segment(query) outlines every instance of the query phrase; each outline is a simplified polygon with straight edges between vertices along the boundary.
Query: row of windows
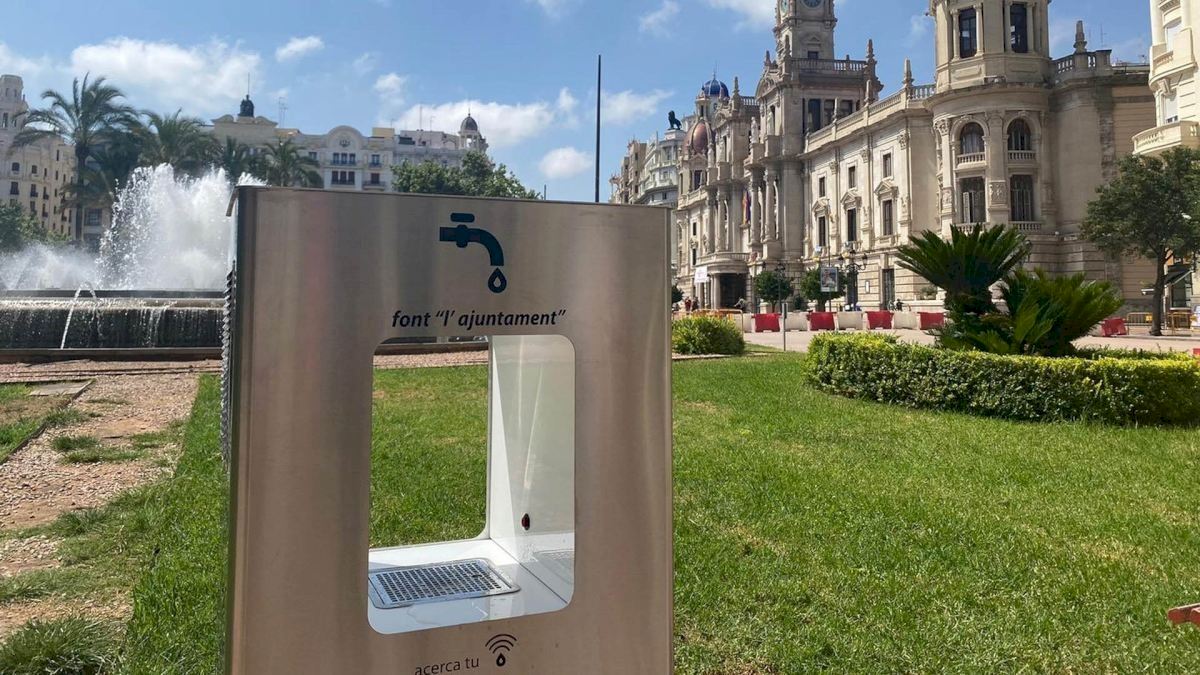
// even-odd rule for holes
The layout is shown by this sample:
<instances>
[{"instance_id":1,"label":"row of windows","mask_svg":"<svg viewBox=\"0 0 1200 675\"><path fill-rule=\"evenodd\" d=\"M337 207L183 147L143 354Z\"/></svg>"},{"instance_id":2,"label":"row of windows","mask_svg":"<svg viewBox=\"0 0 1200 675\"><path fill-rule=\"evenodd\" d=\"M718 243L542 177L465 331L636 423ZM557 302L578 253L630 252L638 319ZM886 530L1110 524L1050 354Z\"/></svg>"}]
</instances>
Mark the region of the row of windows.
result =
<instances>
[{"instance_id":1,"label":"row of windows","mask_svg":"<svg viewBox=\"0 0 1200 675\"><path fill-rule=\"evenodd\" d=\"M889 199L881 202L882 236L887 237L895 234L894 200ZM858 208L851 208L846 210L846 242L859 242ZM817 220L817 244L824 249L828 249L829 241L828 221L826 216L820 216Z\"/></svg>"},{"instance_id":2,"label":"row of windows","mask_svg":"<svg viewBox=\"0 0 1200 675\"><path fill-rule=\"evenodd\" d=\"M334 185L347 185L351 186L356 185L356 172L352 171L333 171L331 182Z\"/></svg>"},{"instance_id":3,"label":"row of windows","mask_svg":"<svg viewBox=\"0 0 1200 675\"><path fill-rule=\"evenodd\" d=\"M1008 49L1015 53L1028 53L1030 49L1029 44L1030 25L1029 8L1026 3L1014 2L1009 7L1008 15L1009 31ZM962 9L958 14L958 46L960 58L968 58L976 56L979 50L979 18L976 8Z\"/></svg>"},{"instance_id":4,"label":"row of windows","mask_svg":"<svg viewBox=\"0 0 1200 675\"><path fill-rule=\"evenodd\" d=\"M893 156L891 153L883 154L882 161L883 178L889 178L893 177L894 167ZM847 177L848 189L854 189L858 187L857 174L857 166L850 166L847 171ZM818 197L827 197L827 180L825 176L818 178Z\"/></svg>"},{"instance_id":5,"label":"row of windows","mask_svg":"<svg viewBox=\"0 0 1200 675\"><path fill-rule=\"evenodd\" d=\"M971 122L964 126L959 135L959 155L985 153L985 135L983 127L979 123ZM1014 152L1033 151L1033 139L1032 132L1028 124L1023 119L1016 119L1008 126L1007 142L1008 150Z\"/></svg>"},{"instance_id":6,"label":"row of windows","mask_svg":"<svg viewBox=\"0 0 1200 675\"><path fill-rule=\"evenodd\" d=\"M965 224L987 222L985 182L982 177L963 179L960 183L960 222ZM1014 222L1031 222L1036 221L1034 197L1034 178L1030 175L1012 175L1010 182L1010 219Z\"/></svg>"}]
</instances>

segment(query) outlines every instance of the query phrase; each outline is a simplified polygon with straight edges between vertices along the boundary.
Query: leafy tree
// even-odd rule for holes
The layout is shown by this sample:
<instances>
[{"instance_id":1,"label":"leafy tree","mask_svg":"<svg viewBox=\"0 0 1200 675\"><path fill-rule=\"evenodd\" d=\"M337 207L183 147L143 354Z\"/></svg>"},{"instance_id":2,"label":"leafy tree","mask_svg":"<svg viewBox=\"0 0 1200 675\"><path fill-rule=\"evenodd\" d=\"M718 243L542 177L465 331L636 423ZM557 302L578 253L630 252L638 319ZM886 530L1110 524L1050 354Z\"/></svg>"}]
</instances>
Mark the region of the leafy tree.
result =
<instances>
[{"instance_id":1,"label":"leafy tree","mask_svg":"<svg viewBox=\"0 0 1200 675\"><path fill-rule=\"evenodd\" d=\"M435 162L424 162L393 167L393 187L397 192L505 198L538 199L539 193L524 187L512 172L503 164L496 164L481 151L470 151L463 157L462 167L445 167Z\"/></svg>"},{"instance_id":2,"label":"leafy tree","mask_svg":"<svg viewBox=\"0 0 1200 675\"><path fill-rule=\"evenodd\" d=\"M21 250L32 243L45 242L50 240L49 234L36 219L20 206L6 203L0 206L0 252L9 252Z\"/></svg>"},{"instance_id":3,"label":"leafy tree","mask_svg":"<svg viewBox=\"0 0 1200 675\"><path fill-rule=\"evenodd\" d=\"M1024 236L1015 229L1003 227L984 228L976 224L969 233L953 227L950 241L929 230L914 238L912 243L898 248L897 257L902 267L912 271L946 292L945 307L953 320L963 320L965 315L978 316L996 311L991 288L1020 265L1030 252L1030 245Z\"/></svg>"},{"instance_id":4,"label":"leafy tree","mask_svg":"<svg viewBox=\"0 0 1200 675\"><path fill-rule=\"evenodd\" d=\"M771 304L773 308L779 303L783 302L793 294L794 290L791 280L781 273L773 270L765 270L755 277L755 290L760 299Z\"/></svg>"},{"instance_id":5,"label":"leafy tree","mask_svg":"<svg viewBox=\"0 0 1200 675\"><path fill-rule=\"evenodd\" d=\"M249 174L258 177L262 170L260 164L252 154L249 146L232 138L227 138L224 144L219 150L215 157L215 166L224 170L226 176L231 185L236 185L243 175Z\"/></svg>"},{"instance_id":6,"label":"leafy tree","mask_svg":"<svg viewBox=\"0 0 1200 675\"><path fill-rule=\"evenodd\" d=\"M148 123L144 129L145 140L141 158L142 165L151 166L168 164L178 172L196 177L207 168L216 153L215 140L203 130L203 123L199 118L183 116L181 109L170 115L147 114Z\"/></svg>"},{"instance_id":7,"label":"leafy tree","mask_svg":"<svg viewBox=\"0 0 1200 675\"><path fill-rule=\"evenodd\" d=\"M76 160L76 172L72 194L76 195L76 233L81 232L83 216L83 202L77 198L88 192L84 185L88 163L97 149L118 135L137 125L137 112L131 107L120 102L125 97L120 90L108 84L103 76L92 81L86 74L82 82L75 78L69 97L53 90L47 90L41 95L49 104L45 108L33 109L24 114L18 122L23 126L14 139L12 147L23 147L47 138L58 138L72 144Z\"/></svg>"},{"instance_id":8,"label":"leafy tree","mask_svg":"<svg viewBox=\"0 0 1200 675\"><path fill-rule=\"evenodd\" d=\"M671 289L671 305L675 305L675 304L683 301L684 297L684 293L677 285L673 285Z\"/></svg>"},{"instance_id":9,"label":"leafy tree","mask_svg":"<svg viewBox=\"0 0 1200 675\"><path fill-rule=\"evenodd\" d=\"M1086 218L1081 229L1082 236L1113 256L1140 255L1154 262L1152 335L1161 335L1166 283L1166 265L1171 259L1182 260L1200 253L1200 151L1178 147L1167 152L1160 158L1143 156L1127 156L1120 161L1120 174L1115 180L1099 189L1097 198L1089 204Z\"/></svg>"},{"instance_id":10,"label":"leafy tree","mask_svg":"<svg viewBox=\"0 0 1200 675\"><path fill-rule=\"evenodd\" d=\"M95 150L89 163L82 173L83 179L81 184L73 184L66 186L66 199L69 204L86 207L110 208L116 200L116 196L121 187L127 184L134 170L140 166L145 135L141 133L118 133L109 138L106 143Z\"/></svg>"},{"instance_id":11,"label":"leafy tree","mask_svg":"<svg viewBox=\"0 0 1200 675\"><path fill-rule=\"evenodd\" d=\"M808 270L802 278L800 284L799 294L806 299L816 303L818 311L824 312L829 302L844 295L848 286L848 281L844 275L839 275L838 291L832 292L823 292L821 288L820 269L815 267Z\"/></svg>"},{"instance_id":12,"label":"leafy tree","mask_svg":"<svg viewBox=\"0 0 1200 675\"><path fill-rule=\"evenodd\" d=\"M316 161L301 152L300 148L290 138L281 140L266 149L261 170L263 179L270 185L284 187L322 187L323 181L318 169L319 165Z\"/></svg>"}]
</instances>

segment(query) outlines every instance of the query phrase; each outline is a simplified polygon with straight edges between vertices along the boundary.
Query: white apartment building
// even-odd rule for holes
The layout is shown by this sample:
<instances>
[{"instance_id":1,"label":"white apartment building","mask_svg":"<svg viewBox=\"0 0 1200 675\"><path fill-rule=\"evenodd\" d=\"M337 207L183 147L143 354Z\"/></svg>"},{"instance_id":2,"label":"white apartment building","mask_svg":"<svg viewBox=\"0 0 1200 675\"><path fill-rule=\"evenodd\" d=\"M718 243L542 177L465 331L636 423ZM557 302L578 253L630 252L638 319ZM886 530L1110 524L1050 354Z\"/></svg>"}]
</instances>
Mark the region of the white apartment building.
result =
<instances>
[{"instance_id":1,"label":"white apartment building","mask_svg":"<svg viewBox=\"0 0 1200 675\"><path fill-rule=\"evenodd\" d=\"M338 126L323 134L307 134L297 129L281 128L278 123L265 117L255 115L253 102L247 95L237 116L226 115L212 121L211 133L223 144L228 137L250 146L252 152L258 153L281 139L290 138L318 164L326 189L391 191L393 166L425 162L433 162L449 167L458 167L467 153L473 150L487 152L488 145L475 119L469 115L462 121L458 134L426 130L398 130L376 127L368 136L349 126Z\"/></svg>"},{"instance_id":2,"label":"white apartment building","mask_svg":"<svg viewBox=\"0 0 1200 675\"><path fill-rule=\"evenodd\" d=\"M1200 36L1195 29L1195 22L1200 19L1200 3L1195 0L1150 0L1152 40L1149 82L1156 99L1156 126L1135 136L1136 153L1154 156L1174 147L1200 148L1200 89L1197 82L1197 56L1200 52ZM1200 307L1200 284L1196 284L1195 261L1178 261L1167 270L1168 295L1171 307L1181 309Z\"/></svg>"},{"instance_id":3,"label":"white apartment building","mask_svg":"<svg viewBox=\"0 0 1200 675\"><path fill-rule=\"evenodd\" d=\"M13 143L22 123L22 117L29 109L24 93L22 77L6 74L0 76L0 173L0 198L7 198L8 203L20 206L41 223L42 227L54 234L81 240L88 235L98 236L102 228L98 214L86 214L84 226L95 216L95 227L81 227L76 223L74 209L64 208L65 188L74 180L75 160L72 146L57 139L46 139L31 145L13 149Z\"/></svg>"}]
</instances>

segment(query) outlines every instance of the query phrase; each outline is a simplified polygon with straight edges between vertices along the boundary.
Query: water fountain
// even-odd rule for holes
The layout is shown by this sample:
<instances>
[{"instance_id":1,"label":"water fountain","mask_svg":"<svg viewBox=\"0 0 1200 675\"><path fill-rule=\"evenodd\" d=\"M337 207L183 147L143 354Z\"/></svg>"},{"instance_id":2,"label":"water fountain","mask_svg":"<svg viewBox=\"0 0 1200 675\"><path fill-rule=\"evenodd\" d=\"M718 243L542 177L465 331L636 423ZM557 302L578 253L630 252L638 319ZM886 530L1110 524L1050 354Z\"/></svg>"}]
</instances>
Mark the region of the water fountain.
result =
<instances>
[{"instance_id":1,"label":"water fountain","mask_svg":"<svg viewBox=\"0 0 1200 675\"><path fill-rule=\"evenodd\" d=\"M0 350L195 348L220 348L224 283L230 267L233 218L226 216L231 192L225 172L217 170L198 178L180 177L168 166L138 169L120 193L113 209L113 225L103 238L98 257L73 248L36 245L12 254L0 254Z\"/></svg>"}]
</instances>

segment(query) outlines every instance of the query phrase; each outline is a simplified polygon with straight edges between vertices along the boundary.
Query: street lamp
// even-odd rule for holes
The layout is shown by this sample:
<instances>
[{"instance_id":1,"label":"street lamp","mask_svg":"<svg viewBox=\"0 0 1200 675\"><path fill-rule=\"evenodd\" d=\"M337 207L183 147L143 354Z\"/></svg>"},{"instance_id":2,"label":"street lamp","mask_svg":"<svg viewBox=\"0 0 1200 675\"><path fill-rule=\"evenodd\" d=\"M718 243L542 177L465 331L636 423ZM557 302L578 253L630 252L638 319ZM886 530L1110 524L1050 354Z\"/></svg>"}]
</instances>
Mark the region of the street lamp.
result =
<instances>
[{"instance_id":1,"label":"street lamp","mask_svg":"<svg viewBox=\"0 0 1200 675\"><path fill-rule=\"evenodd\" d=\"M785 353L787 352L787 298L781 299L782 309L782 323L780 330L782 337L782 346ZM785 262L781 259L776 269L780 281L788 279L786 275L787 270Z\"/></svg>"},{"instance_id":2,"label":"street lamp","mask_svg":"<svg viewBox=\"0 0 1200 675\"><path fill-rule=\"evenodd\" d=\"M866 270L868 262L868 254L859 252L860 244L856 241L846 242L840 257L843 262L838 267L839 271L846 276L849 285L846 305L851 308L858 304L858 274Z\"/></svg>"}]
</instances>

